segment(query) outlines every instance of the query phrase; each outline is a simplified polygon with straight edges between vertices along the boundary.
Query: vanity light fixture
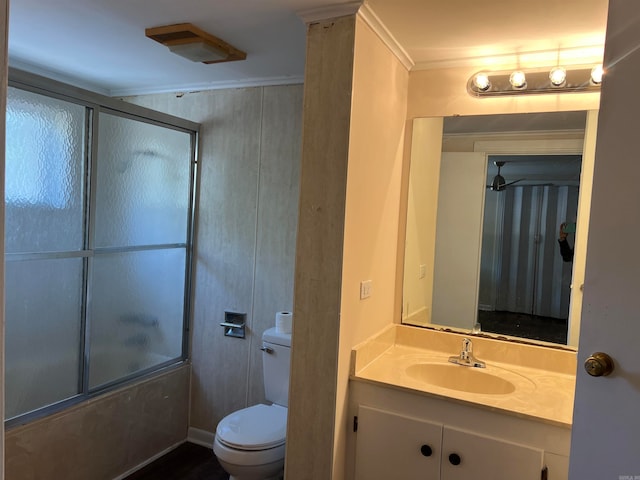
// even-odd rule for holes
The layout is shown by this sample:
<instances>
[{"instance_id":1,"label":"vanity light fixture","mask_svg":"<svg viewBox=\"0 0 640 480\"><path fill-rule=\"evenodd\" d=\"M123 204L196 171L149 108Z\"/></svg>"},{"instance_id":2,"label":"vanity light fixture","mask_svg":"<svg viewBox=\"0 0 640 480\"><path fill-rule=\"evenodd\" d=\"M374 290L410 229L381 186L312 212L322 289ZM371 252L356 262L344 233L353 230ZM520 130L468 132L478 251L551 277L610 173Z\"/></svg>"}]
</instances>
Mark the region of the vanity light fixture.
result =
<instances>
[{"instance_id":1,"label":"vanity light fixture","mask_svg":"<svg viewBox=\"0 0 640 480\"><path fill-rule=\"evenodd\" d=\"M603 66L601 65L595 65L591 70L590 79L591 77L591 82L596 85L600 85L602 81L602 78L604 73Z\"/></svg>"},{"instance_id":2,"label":"vanity light fixture","mask_svg":"<svg viewBox=\"0 0 640 480\"><path fill-rule=\"evenodd\" d=\"M146 36L168 47L171 52L193 61L209 64L246 59L246 53L237 49L224 41L202 30L190 23L176 24L145 29Z\"/></svg>"},{"instance_id":3,"label":"vanity light fixture","mask_svg":"<svg viewBox=\"0 0 640 480\"><path fill-rule=\"evenodd\" d=\"M570 93L599 91L602 80L603 70L601 65L594 66L573 66L569 67L557 66L550 69L546 68L523 70L490 72L486 71L477 72L471 76L467 83L467 90L470 95L478 98L511 95L551 93Z\"/></svg>"},{"instance_id":4,"label":"vanity light fixture","mask_svg":"<svg viewBox=\"0 0 640 480\"><path fill-rule=\"evenodd\" d=\"M473 81L475 86L481 91L486 91L491 87L491 83L487 74L485 73L479 73L474 76L474 77Z\"/></svg>"},{"instance_id":5,"label":"vanity light fixture","mask_svg":"<svg viewBox=\"0 0 640 480\"><path fill-rule=\"evenodd\" d=\"M553 87L561 87L565 85L566 81L566 70L562 67L554 67L549 74L549 79Z\"/></svg>"},{"instance_id":6,"label":"vanity light fixture","mask_svg":"<svg viewBox=\"0 0 640 480\"><path fill-rule=\"evenodd\" d=\"M526 80L526 76L524 72L520 70L512 72L509 78L509 82L514 89L525 89L527 85Z\"/></svg>"}]
</instances>

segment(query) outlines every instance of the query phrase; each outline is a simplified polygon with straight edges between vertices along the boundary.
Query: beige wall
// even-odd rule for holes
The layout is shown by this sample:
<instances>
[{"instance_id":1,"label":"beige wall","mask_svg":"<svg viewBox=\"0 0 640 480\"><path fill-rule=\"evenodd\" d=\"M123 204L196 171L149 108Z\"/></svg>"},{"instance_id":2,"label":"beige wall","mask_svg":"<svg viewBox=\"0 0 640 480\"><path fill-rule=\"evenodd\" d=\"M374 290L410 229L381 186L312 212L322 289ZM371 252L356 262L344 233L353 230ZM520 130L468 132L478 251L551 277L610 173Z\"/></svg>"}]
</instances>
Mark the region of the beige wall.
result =
<instances>
[{"instance_id":1,"label":"beige wall","mask_svg":"<svg viewBox=\"0 0 640 480\"><path fill-rule=\"evenodd\" d=\"M578 228L575 235L571 295L569 316L568 345L578 348L578 343L582 314L584 281L585 277L589 227L594 173L597 130L599 111L593 110L588 112L585 132L580 183L579 201L577 214Z\"/></svg>"},{"instance_id":2,"label":"beige wall","mask_svg":"<svg viewBox=\"0 0 640 480\"><path fill-rule=\"evenodd\" d=\"M275 313L293 307L293 274L297 218L302 102L302 85L292 85L173 94L151 95L125 99L140 105L201 123L199 196L198 200L193 317L191 332L191 351L193 366L190 427L212 433L221 418L233 411L264 400L260 345L262 332L275 325ZM247 339L224 337L224 329L218 325L224 318L224 311L247 312Z\"/></svg>"},{"instance_id":3,"label":"beige wall","mask_svg":"<svg viewBox=\"0 0 640 480\"><path fill-rule=\"evenodd\" d=\"M407 98L408 71L371 28L358 15L356 24L346 205L343 259L340 336L336 422L334 479L342 479L347 427L350 423L346 415L350 351L353 346L365 340L393 322L395 314L396 265L398 242L397 238L400 201L400 192ZM360 300L360 282L364 280L372 280L372 297Z\"/></svg>"},{"instance_id":4,"label":"beige wall","mask_svg":"<svg viewBox=\"0 0 640 480\"><path fill-rule=\"evenodd\" d=\"M8 0L0 0L0 40L0 112L3 112L0 116L0 191L4 199L5 143L5 118L7 83L7 39L9 8ZM1 281L2 288L0 288L0 418L4 418L4 281ZM4 252L4 201L0 207L0 246ZM4 438L0 434L0 479L4 478ZM4 257L0 262L0 278L4 280Z\"/></svg>"},{"instance_id":5,"label":"beige wall","mask_svg":"<svg viewBox=\"0 0 640 480\"><path fill-rule=\"evenodd\" d=\"M128 471L157 454L184 441L187 435L190 365L185 365L166 373L82 403L61 412L8 431L5 439L6 455L5 480L37 480L48 479L81 480L110 480Z\"/></svg>"},{"instance_id":6,"label":"beige wall","mask_svg":"<svg viewBox=\"0 0 640 480\"><path fill-rule=\"evenodd\" d=\"M410 174L407 198L406 233L404 251L400 242L399 251L405 253L402 262L404 268L401 288L403 296L402 319L414 324L427 325L431 320L431 313L435 251L435 237L432 226L436 224L438 199L440 163L442 148L443 119L439 117L421 118L413 122L412 137L421 139L412 143L410 158ZM424 277L421 278L420 269L424 265Z\"/></svg>"},{"instance_id":7,"label":"beige wall","mask_svg":"<svg viewBox=\"0 0 640 480\"><path fill-rule=\"evenodd\" d=\"M299 316L304 310L304 318L294 329L294 356L288 438L287 475L291 478L343 478L345 434L350 422L344 415L344 402L347 396L348 354L351 347L400 317L402 265L406 202L405 196L408 186L410 133L405 130L406 121L416 117L475 114L592 109L598 106L599 94L558 95L476 100L466 94L466 80L478 68L462 68L408 73L359 17L352 26L352 16L340 19L310 24L308 36L301 199L300 230L297 249L295 309ZM365 300L359 300L359 285L362 280L373 280L373 296ZM327 435L331 435L333 431L333 470L327 471ZM353 66L348 57L351 31L355 31ZM345 230L342 251L335 244L341 228ZM349 87L352 94L350 111L345 106ZM339 346L338 363L334 365L336 340ZM345 160L344 145L348 138L349 149ZM335 301L340 298L340 310L335 310ZM344 225L341 219L344 197ZM308 443L309 437L314 439L312 449ZM335 409L331 403L335 391Z\"/></svg>"},{"instance_id":8,"label":"beige wall","mask_svg":"<svg viewBox=\"0 0 640 480\"><path fill-rule=\"evenodd\" d=\"M337 366L341 317L340 307L346 188L353 67L353 47L355 39L355 16L351 16L312 24L308 27L306 60L299 218L296 252L294 310L297 319L294 323L285 473L287 480L332 479L334 435L338 373Z\"/></svg>"},{"instance_id":9,"label":"beige wall","mask_svg":"<svg viewBox=\"0 0 640 480\"><path fill-rule=\"evenodd\" d=\"M471 97L466 90L467 81L471 75L479 70L482 66L473 66L443 69L414 71L409 74L408 118L431 116L471 115L499 113L518 113L556 111L589 110L598 108L599 100L599 93L589 93L509 96L508 98L483 98L479 99ZM526 69L526 64L521 66Z\"/></svg>"},{"instance_id":10,"label":"beige wall","mask_svg":"<svg viewBox=\"0 0 640 480\"><path fill-rule=\"evenodd\" d=\"M395 301L398 218L404 144L408 72L359 15L310 24L308 34L300 213L296 268L295 313L303 318L295 325L287 452L287 479L344 479L346 433L350 422L346 415L350 352L352 347L394 321ZM372 297L360 300L360 282L371 279L373 286Z\"/></svg>"}]
</instances>

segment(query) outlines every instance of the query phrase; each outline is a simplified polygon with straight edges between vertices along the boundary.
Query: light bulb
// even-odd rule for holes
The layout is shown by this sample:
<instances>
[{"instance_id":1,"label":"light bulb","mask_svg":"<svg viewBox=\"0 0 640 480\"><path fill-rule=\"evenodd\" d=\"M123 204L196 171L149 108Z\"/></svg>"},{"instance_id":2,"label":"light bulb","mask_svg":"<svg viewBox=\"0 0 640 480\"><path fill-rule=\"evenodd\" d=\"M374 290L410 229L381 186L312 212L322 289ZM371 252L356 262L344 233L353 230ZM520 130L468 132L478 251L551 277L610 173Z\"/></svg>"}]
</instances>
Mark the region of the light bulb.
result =
<instances>
[{"instance_id":1,"label":"light bulb","mask_svg":"<svg viewBox=\"0 0 640 480\"><path fill-rule=\"evenodd\" d=\"M549 76L551 83L554 87L560 87L564 85L566 80L566 70L562 67L555 67L550 71Z\"/></svg>"},{"instance_id":2,"label":"light bulb","mask_svg":"<svg viewBox=\"0 0 640 480\"><path fill-rule=\"evenodd\" d=\"M603 75L604 73L602 65L597 65L591 69L591 80L593 84L599 85L602 81Z\"/></svg>"},{"instance_id":3,"label":"light bulb","mask_svg":"<svg viewBox=\"0 0 640 480\"><path fill-rule=\"evenodd\" d=\"M479 91L486 91L491 87L491 83L487 74L483 73L478 73L474 78L473 82L476 87Z\"/></svg>"},{"instance_id":4,"label":"light bulb","mask_svg":"<svg viewBox=\"0 0 640 480\"><path fill-rule=\"evenodd\" d=\"M517 70L519 71L515 71L509 76L509 81L512 86L517 89L522 89L526 87L526 77L523 71Z\"/></svg>"}]
</instances>

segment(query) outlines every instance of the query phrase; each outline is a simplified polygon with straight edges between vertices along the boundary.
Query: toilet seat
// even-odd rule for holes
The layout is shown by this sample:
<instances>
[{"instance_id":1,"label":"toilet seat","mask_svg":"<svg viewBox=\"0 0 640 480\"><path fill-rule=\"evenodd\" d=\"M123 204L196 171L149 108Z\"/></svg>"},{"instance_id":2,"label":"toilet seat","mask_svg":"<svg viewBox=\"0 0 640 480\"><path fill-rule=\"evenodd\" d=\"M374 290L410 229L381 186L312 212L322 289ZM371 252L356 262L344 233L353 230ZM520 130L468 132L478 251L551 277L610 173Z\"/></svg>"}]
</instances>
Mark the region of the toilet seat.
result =
<instances>
[{"instance_id":1,"label":"toilet seat","mask_svg":"<svg viewBox=\"0 0 640 480\"><path fill-rule=\"evenodd\" d=\"M258 404L232 413L223 418L219 423L216 430L216 439L223 445L232 449L244 451L258 451L272 449L284 445L286 433L287 415L287 408L277 405Z\"/></svg>"}]
</instances>

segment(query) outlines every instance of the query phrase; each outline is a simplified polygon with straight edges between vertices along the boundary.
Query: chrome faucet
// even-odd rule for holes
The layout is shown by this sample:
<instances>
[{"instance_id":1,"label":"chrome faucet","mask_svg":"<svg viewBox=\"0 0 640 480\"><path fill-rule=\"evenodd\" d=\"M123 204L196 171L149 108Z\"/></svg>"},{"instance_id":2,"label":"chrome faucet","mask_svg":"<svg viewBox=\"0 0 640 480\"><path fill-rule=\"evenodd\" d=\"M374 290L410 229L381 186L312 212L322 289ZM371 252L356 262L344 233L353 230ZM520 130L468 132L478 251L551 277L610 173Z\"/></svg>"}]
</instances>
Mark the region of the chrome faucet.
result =
<instances>
[{"instance_id":1,"label":"chrome faucet","mask_svg":"<svg viewBox=\"0 0 640 480\"><path fill-rule=\"evenodd\" d=\"M449 357L449 362L464 366L482 368L486 368L486 363L475 358L473 354L473 346L471 341L467 338L463 338L462 349L459 355Z\"/></svg>"}]
</instances>

